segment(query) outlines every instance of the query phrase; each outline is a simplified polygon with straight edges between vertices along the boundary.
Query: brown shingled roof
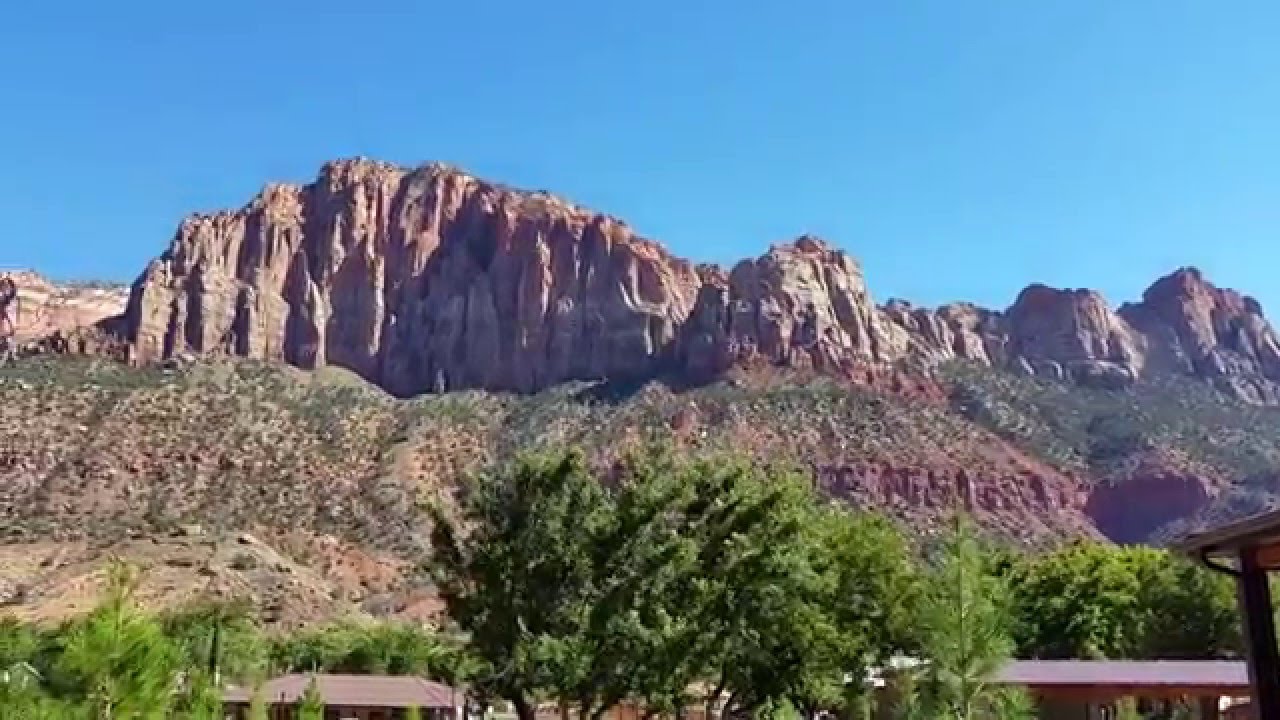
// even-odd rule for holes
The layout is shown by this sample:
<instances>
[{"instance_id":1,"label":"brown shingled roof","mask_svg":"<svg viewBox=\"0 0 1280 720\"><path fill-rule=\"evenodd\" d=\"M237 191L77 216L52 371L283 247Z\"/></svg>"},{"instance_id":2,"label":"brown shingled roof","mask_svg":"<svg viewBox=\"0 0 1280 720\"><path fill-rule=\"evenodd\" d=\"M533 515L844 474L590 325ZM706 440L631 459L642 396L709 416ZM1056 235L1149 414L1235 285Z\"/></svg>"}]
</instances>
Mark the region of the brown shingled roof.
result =
<instances>
[{"instance_id":1,"label":"brown shingled roof","mask_svg":"<svg viewBox=\"0 0 1280 720\"><path fill-rule=\"evenodd\" d=\"M262 687L262 699L269 704L297 704L314 676L318 690L326 706L402 708L413 706L423 709L437 708L448 709L462 702L464 694L449 686L410 676L303 674L293 674L274 678ZM224 702L249 703L253 690L244 688L229 688L224 694Z\"/></svg>"}]
</instances>

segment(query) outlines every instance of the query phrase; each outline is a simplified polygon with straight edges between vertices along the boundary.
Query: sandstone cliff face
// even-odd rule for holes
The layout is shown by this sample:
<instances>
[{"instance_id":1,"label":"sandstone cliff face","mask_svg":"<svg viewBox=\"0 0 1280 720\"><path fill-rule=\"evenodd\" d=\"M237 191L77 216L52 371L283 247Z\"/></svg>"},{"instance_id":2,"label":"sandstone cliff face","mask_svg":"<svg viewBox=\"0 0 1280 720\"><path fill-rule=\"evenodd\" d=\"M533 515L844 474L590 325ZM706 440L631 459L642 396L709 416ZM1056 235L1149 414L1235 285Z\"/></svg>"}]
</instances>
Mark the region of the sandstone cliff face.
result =
<instances>
[{"instance_id":1,"label":"sandstone cliff face","mask_svg":"<svg viewBox=\"0 0 1280 720\"><path fill-rule=\"evenodd\" d=\"M1184 268L1156 282L1145 292L1141 303L1125 305L1118 312L1133 328L1143 335L1146 345L1146 363L1152 371L1170 371L1194 375L1211 380L1221 389L1242 399L1261 404L1280 404L1280 342L1257 301L1231 290L1220 289L1208 282L1197 269Z\"/></svg>"},{"instance_id":2,"label":"sandstone cliff face","mask_svg":"<svg viewBox=\"0 0 1280 720\"><path fill-rule=\"evenodd\" d=\"M272 186L242 211L195 217L183 223L166 254L152 263L135 284L125 322L142 361L182 352L218 352L285 361L308 369L329 363L344 366L400 395L469 387L530 391L569 379L642 376L653 372L692 307L699 282L694 269L612 218L584 211L545 194L513 192L436 164L411 171L363 160L327 164L316 182L304 187Z\"/></svg>"},{"instance_id":3,"label":"sandstone cliff face","mask_svg":"<svg viewBox=\"0 0 1280 720\"><path fill-rule=\"evenodd\" d=\"M691 316L685 324L677 368L695 379L711 379L736 363L758 358L778 364L846 375L860 364L886 364L902 357L904 348L901 336L890 331L871 299L857 261L811 236L802 236L794 244L776 245L758 259L742 261L727 275L715 268L706 268Z\"/></svg>"},{"instance_id":4,"label":"sandstone cliff face","mask_svg":"<svg viewBox=\"0 0 1280 720\"><path fill-rule=\"evenodd\" d=\"M641 379L666 374L691 382L711 381L737 365L754 361L862 380L904 370L923 373L940 362L959 359L1039 376L1120 389L1153 372L1191 373L1248 402L1280 404L1280 342L1255 301L1211 285L1195 270L1181 270L1151 286L1141 302L1113 310L1097 292L1030 285L1003 313L961 303L928 310L897 300L877 308L855 259L814 237L804 236L726 271L677 259L614 218L585 210L543 193L517 192L437 164L411 170L361 159L331 163L307 186L272 185L240 211L195 216L183 222L166 253L150 264L134 285L121 325L143 363L183 352L232 354L286 362L306 368L340 364L400 395L465 388L535 391L569 379Z\"/></svg>"},{"instance_id":5,"label":"sandstone cliff face","mask_svg":"<svg viewBox=\"0 0 1280 720\"><path fill-rule=\"evenodd\" d=\"M127 288L104 285L100 286L80 285L59 285L34 272L25 271L12 273L11 277L18 288L18 306L15 313L16 337L20 342L47 336L56 330L65 333L93 326L106 318L119 315L123 311L128 295Z\"/></svg>"},{"instance_id":6,"label":"sandstone cliff face","mask_svg":"<svg viewBox=\"0 0 1280 720\"><path fill-rule=\"evenodd\" d=\"M1252 403L1280 405L1280 341L1255 300L1211 285L1196 269L1182 269L1156 282L1145 293L1142 301L1113 310L1102 296L1094 291L1058 289L1036 284L1025 289L1006 312L997 313L966 305L948 305L935 311L913 307L897 300L882 308L883 316L907 334L907 357L930 363L957 358L1027 374L1115 389L1126 387L1142 377L1160 373L1175 373L1207 379L1232 396Z\"/></svg>"},{"instance_id":7,"label":"sandstone cliff face","mask_svg":"<svg viewBox=\"0 0 1280 720\"><path fill-rule=\"evenodd\" d=\"M1071 537L1102 537L1083 510L1085 494L1078 483L1047 468L1022 469L1015 474L992 476L962 469L906 467L887 463L864 462L850 465L819 465L814 469L820 485L827 494L845 499L858 507L879 509L900 518L913 527L937 531L959 509L988 525L1003 528L1008 535L1029 543L1041 542L1046 538Z\"/></svg>"}]
</instances>

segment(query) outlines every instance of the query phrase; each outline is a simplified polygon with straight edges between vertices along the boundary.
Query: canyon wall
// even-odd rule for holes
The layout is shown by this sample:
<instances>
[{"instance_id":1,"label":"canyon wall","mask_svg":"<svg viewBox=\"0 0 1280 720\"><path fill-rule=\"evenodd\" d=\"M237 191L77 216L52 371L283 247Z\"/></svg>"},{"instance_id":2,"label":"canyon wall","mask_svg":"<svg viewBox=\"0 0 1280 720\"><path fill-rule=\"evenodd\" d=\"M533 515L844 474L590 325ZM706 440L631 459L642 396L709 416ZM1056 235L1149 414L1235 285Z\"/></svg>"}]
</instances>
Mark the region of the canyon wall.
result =
<instances>
[{"instance_id":1,"label":"canyon wall","mask_svg":"<svg viewBox=\"0 0 1280 720\"><path fill-rule=\"evenodd\" d=\"M1200 377L1238 398L1261 404L1280 404L1280 343L1256 300L1215 287L1194 269L1182 269L1152 285L1141 301L1115 309L1095 291L1029 285L1004 312L961 303L928 310L896 299L880 307L872 300L857 260L817 238L804 236L726 270L677 258L618 219L590 211L545 193L513 190L436 163L412 170L360 159L328 163L311 185L269 185L246 208L185 219L164 255L150 263L133 287L120 325L143 363L182 353L226 353L304 366L341 365L401 396L468 388L531 392L568 380L628 380L670 375L689 382L711 381L739 363L753 359L851 377L889 366L926 370L957 358L1032 375L1121 388L1151 373L1170 372Z\"/></svg>"}]
</instances>

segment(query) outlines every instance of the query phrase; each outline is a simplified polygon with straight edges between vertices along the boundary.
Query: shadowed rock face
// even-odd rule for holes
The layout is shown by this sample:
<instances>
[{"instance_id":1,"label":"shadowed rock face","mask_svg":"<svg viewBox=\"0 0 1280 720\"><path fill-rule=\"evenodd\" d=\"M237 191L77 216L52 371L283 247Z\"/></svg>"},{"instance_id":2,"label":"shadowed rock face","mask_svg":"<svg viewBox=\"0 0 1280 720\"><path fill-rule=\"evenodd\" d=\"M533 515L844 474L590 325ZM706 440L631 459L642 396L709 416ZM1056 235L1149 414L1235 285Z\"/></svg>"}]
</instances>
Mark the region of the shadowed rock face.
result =
<instances>
[{"instance_id":1,"label":"shadowed rock face","mask_svg":"<svg viewBox=\"0 0 1280 720\"><path fill-rule=\"evenodd\" d=\"M1157 531L1172 522L1195 517L1209 508L1228 483L1211 473L1191 471L1155 454L1138 457L1134 467L1126 472L1124 477L1098 483L1090 489L1084 510L1098 530L1111 540L1123 543L1148 542Z\"/></svg>"},{"instance_id":2,"label":"shadowed rock face","mask_svg":"<svg viewBox=\"0 0 1280 720\"><path fill-rule=\"evenodd\" d=\"M121 325L143 363L185 352L231 354L287 362L307 369L329 364L347 367L398 395L469 388L532 392L570 379L641 379L666 373L691 383L712 380L743 361L760 360L857 379L885 366L924 370L944 360L962 359L1024 373L1121 388L1152 372L1177 372L1204 378L1230 394L1255 403L1280 404L1280 343L1254 300L1212 286L1195 270L1183 269L1151 286L1141 302L1113 310L1097 292L1030 285L1004 313L961 303L928 310L896 300L877 308L855 259L809 235L725 270L676 258L620 221L549 196L496 186L439 164L413 170L357 158L331 163L307 186L271 185L241 211L193 216L182 223L169 248L135 281Z\"/></svg>"}]
</instances>

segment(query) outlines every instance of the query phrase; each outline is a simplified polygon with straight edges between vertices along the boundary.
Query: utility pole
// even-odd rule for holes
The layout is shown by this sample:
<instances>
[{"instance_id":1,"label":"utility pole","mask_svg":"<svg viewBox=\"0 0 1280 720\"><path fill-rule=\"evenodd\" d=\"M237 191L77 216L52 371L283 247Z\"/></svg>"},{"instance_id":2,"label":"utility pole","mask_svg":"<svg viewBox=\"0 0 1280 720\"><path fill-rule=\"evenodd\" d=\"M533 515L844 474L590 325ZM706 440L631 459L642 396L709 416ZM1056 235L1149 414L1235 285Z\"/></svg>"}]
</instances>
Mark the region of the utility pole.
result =
<instances>
[{"instance_id":1,"label":"utility pole","mask_svg":"<svg viewBox=\"0 0 1280 720\"><path fill-rule=\"evenodd\" d=\"M217 617L214 621L208 664L208 669L213 683L215 687L221 688L219 663L220 647L220 638L221 618Z\"/></svg>"}]
</instances>

